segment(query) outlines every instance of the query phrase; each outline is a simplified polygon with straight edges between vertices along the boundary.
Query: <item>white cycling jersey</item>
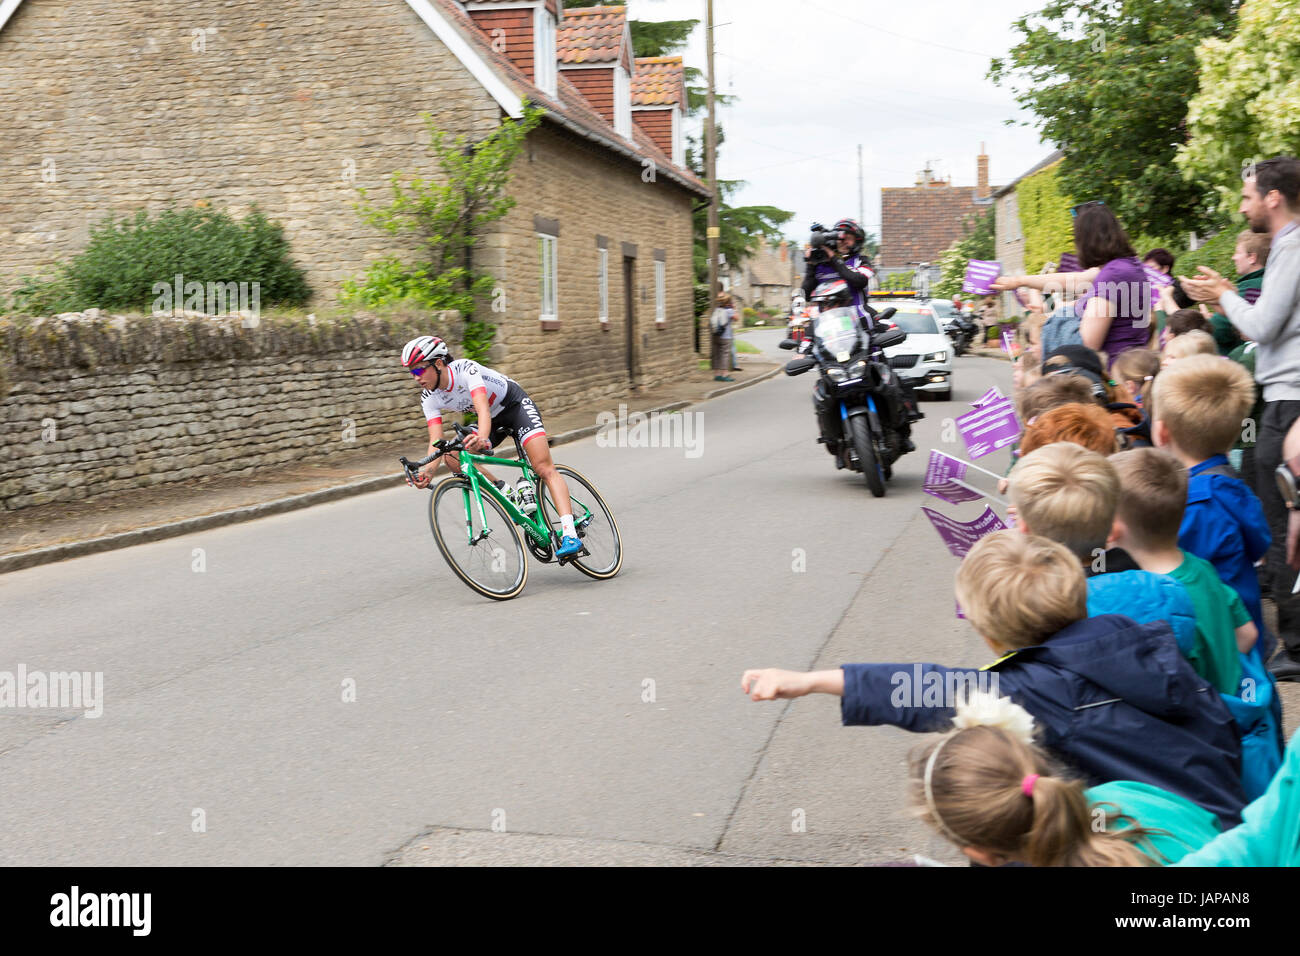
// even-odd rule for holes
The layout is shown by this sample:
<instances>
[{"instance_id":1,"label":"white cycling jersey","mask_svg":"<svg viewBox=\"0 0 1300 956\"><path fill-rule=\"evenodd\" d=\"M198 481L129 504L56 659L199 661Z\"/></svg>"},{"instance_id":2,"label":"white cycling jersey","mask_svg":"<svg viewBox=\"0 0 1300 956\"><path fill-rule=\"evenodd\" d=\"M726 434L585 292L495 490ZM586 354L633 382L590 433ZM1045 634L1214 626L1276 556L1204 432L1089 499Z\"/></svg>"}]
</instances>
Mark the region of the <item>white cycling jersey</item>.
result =
<instances>
[{"instance_id":1,"label":"white cycling jersey","mask_svg":"<svg viewBox=\"0 0 1300 956\"><path fill-rule=\"evenodd\" d=\"M502 408L512 385L519 391L517 384L503 374L467 359L452 361L448 366L449 385L446 389L426 390L421 391L421 403L427 422L431 425L441 425L441 412L448 409L458 412L468 412L473 410L473 396L480 391L486 391L488 398L489 412L494 418Z\"/></svg>"}]
</instances>

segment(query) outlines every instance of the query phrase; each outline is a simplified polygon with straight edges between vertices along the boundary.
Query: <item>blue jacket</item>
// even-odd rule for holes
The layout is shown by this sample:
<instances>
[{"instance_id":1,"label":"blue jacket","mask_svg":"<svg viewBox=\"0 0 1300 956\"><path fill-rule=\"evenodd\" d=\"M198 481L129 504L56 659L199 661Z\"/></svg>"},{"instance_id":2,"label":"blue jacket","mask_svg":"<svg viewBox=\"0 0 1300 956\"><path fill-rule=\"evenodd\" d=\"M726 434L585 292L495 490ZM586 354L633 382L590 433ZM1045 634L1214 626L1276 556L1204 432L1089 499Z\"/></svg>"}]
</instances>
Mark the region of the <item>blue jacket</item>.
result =
<instances>
[{"instance_id":1,"label":"blue jacket","mask_svg":"<svg viewBox=\"0 0 1300 956\"><path fill-rule=\"evenodd\" d=\"M1106 614L1122 614L1140 623L1165 620L1172 629L1179 648L1186 654L1194 648L1196 627L1195 609L1182 584L1173 578L1140 570L1126 570L1090 576L1087 580L1088 595L1087 606L1089 617L1095 617Z\"/></svg>"},{"instance_id":2,"label":"blue jacket","mask_svg":"<svg viewBox=\"0 0 1300 956\"><path fill-rule=\"evenodd\" d=\"M1273 640L1267 637L1262 617L1260 586L1254 565L1267 551L1271 543L1271 536L1259 499L1241 479L1219 474L1206 474L1209 469L1229 466L1225 455L1217 455L1189 469L1188 498L1178 542L1181 548L1212 563L1223 581L1239 593L1260 633L1258 647L1266 660Z\"/></svg>"},{"instance_id":3,"label":"blue jacket","mask_svg":"<svg viewBox=\"0 0 1300 956\"><path fill-rule=\"evenodd\" d=\"M1043 644L1017 650L983 669L949 668L933 664L844 664L843 724L848 725L893 725L919 733L950 730L954 693L923 695L918 687L900 695L900 684L975 685L1012 698L1032 714L1044 745L1079 772L1090 786L1117 780L1141 781L1180 795L1215 814L1226 828L1236 825L1245 801L1241 780L1241 747L1237 727L1216 689L1196 673L1182 656L1166 623L1141 624L1117 614L1075 621Z\"/></svg>"}]
</instances>

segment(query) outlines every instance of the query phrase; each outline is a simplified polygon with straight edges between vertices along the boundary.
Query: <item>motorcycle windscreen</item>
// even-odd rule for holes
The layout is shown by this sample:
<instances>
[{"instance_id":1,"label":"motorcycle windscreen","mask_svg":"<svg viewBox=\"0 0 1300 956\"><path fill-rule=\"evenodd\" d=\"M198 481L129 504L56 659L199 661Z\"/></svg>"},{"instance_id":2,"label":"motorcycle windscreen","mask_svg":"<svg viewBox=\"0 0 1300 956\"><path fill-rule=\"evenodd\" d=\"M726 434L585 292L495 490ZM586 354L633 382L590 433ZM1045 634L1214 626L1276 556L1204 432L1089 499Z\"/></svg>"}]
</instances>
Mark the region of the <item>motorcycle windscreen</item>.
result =
<instances>
[{"instance_id":1,"label":"motorcycle windscreen","mask_svg":"<svg viewBox=\"0 0 1300 956\"><path fill-rule=\"evenodd\" d=\"M846 307L824 311L818 315L814 327L814 334L822 347L839 361L847 361L859 343L859 328L855 309Z\"/></svg>"}]
</instances>

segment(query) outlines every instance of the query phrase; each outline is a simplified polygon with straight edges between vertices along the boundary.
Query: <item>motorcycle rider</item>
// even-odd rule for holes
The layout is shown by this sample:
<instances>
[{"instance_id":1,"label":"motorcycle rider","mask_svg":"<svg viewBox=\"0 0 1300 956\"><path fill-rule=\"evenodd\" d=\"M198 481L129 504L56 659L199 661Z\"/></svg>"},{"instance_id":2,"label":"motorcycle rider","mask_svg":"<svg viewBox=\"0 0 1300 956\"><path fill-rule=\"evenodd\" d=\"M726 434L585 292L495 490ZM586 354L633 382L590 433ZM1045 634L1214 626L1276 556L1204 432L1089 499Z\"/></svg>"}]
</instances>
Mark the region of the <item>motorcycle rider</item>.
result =
<instances>
[{"instance_id":1,"label":"motorcycle rider","mask_svg":"<svg viewBox=\"0 0 1300 956\"><path fill-rule=\"evenodd\" d=\"M869 333L873 329L876 312L867 302L867 292L875 271L869 258L860 252L865 239L865 232L855 220L843 217L830 231L834 234L823 247L811 249L806 259L806 267L802 290L806 300L820 284L839 278L846 283L863 329ZM911 424L926 417L919 409L915 394L910 385L894 374L893 379L897 389L896 394L901 413L896 423L904 453L916 450L910 438ZM835 433L825 428L829 411L820 383L814 394L814 402L823 436ZM827 438L828 451L839 459L837 447ZM814 232L822 228L814 223Z\"/></svg>"}]
</instances>

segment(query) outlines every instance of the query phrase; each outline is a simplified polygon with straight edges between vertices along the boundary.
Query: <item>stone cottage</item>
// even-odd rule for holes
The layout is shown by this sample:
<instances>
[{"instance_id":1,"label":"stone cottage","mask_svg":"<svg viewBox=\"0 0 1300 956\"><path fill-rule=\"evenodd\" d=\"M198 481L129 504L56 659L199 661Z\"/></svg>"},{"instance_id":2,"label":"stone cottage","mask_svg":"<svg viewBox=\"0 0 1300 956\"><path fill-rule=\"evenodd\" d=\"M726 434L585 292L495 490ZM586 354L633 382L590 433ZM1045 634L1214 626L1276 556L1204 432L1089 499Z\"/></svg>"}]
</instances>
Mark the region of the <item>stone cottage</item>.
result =
<instances>
[{"instance_id":1,"label":"stone cottage","mask_svg":"<svg viewBox=\"0 0 1300 956\"><path fill-rule=\"evenodd\" d=\"M84 247L90 224L111 213L208 203L242 216L253 205L285 225L293 254L322 302L381 255L411 253L410 243L364 225L353 207L363 186L375 200L387 198L390 174L430 175L424 111L444 130L481 138L530 100L548 111L515 166L511 194L518 202L475 246L475 265L498 278L497 362L551 410L654 383L693 365L692 209L709 191L684 165L680 143L685 90L669 63L634 61L624 6L565 10L561 0L170 0L3 0L0 4L0 280L6 293L21 274L38 274ZM654 97L633 98L649 74Z\"/></svg>"}]
</instances>

